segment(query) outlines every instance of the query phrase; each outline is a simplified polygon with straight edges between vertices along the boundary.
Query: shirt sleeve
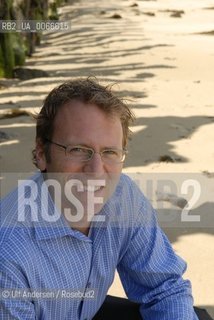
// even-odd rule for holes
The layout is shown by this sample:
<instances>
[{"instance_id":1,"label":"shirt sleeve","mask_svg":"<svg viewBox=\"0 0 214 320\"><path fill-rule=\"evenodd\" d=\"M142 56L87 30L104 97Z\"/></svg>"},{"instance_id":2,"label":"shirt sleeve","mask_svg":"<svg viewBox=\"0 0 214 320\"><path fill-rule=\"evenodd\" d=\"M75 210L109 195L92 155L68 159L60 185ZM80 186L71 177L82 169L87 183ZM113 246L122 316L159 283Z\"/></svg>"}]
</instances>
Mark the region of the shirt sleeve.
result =
<instances>
[{"instance_id":1,"label":"shirt sleeve","mask_svg":"<svg viewBox=\"0 0 214 320\"><path fill-rule=\"evenodd\" d=\"M182 276L186 269L186 264L180 257L176 255L168 239L157 223L156 213L145 198L140 209L139 215L134 224L130 241L128 242L126 251L118 265L118 272L125 291L129 299L141 304L140 309L141 314L144 320L199 320L193 309L193 301L190 281L184 280Z\"/></svg>"},{"instance_id":2,"label":"shirt sleeve","mask_svg":"<svg viewBox=\"0 0 214 320\"><path fill-rule=\"evenodd\" d=\"M0 291L1 289L0 296L0 319L5 320L31 320L36 319L35 313L34 306L33 302L29 299L25 299L23 293L27 291L27 285L26 280L24 276L19 267L14 264L1 260L0 267Z\"/></svg>"}]
</instances>

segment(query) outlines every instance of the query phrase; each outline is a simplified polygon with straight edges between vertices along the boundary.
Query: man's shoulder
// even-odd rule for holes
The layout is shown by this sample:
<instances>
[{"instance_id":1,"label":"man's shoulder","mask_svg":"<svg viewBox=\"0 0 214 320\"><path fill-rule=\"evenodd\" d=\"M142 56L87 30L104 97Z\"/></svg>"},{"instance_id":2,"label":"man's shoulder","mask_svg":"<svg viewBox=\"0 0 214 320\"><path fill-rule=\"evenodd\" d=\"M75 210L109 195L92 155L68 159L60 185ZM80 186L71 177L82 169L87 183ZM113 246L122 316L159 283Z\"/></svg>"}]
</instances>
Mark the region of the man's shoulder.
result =
<instances>
[{"instance_id":1,"label":"man's shoulder","mask_svg":"<svg viewBox=\"0 0 214 320\"><path fill-rule=\"evenodd\" d=\"M120 192L121 196L130 195L133 199L139 197L139 196L141 197L143 196L143 192L140 189L135 178L135 177L130 174L122 173L120 177L120 178L116 191L119 195Z\"/></svg>"},{"instance_id":2,"label":"man's shoulder","mask_svg":"<svg viewBox=\"0 0 214 320\"><path fill-rule=\"evenodd\" d=\"M0 228L0 264L1 268L7 265L20 265L24 265L26 261L30 261L32 258L32 248L31 250L32 244L32 230L21 225L17 224L12 224L10 225L5 225Z\"/></svg>"},{"instance_id":3,"label":"man's shoulder","mask_svg":"<svg viewBox=\"0 0 214 320\"><path fill-rule=\"evenodd\" d=\"M11 198L10 199L10 195L7 199L5 198L0 204L0 250L2 250L7 247L7 250L11 250L9 249L13 247L13 244L19 245L21 243L23 244L24 242L28 243L29 241L29 233L31 229L25 227L27 226L28 227L28 221L19 221L18 208L17 204L14 203L16 202L10 203L15 200L14 199L18 199L18 195L17 198L16 198L15 191Z\"/></svg>"},{"instance_id":4,"label":"man's shoulder","mask_svg":"<svg viewBox=\"0 0 214 320\"><path fill-rule=\"evenodd\" d=\"M18 212L19 210L19 206L22 201L23 195L20 191L20 186L26 182L24 181L28 181L32 183L36 183L38 179L38 174L35 175L24 180L20 180L20 183L0 201L0 247L5 246L6 243L10 243L14 242L24 240L23 235L26 234L26 230L28 230L25 225L27 223L20 222L18 218L19 216Z\"/></svg>"},{"instance_id":5,"label":"man's shoulder","mask_svg":"<svg viewBox=\"0 0 214 320\"><path fill-rule=\"evenodd\" d=\"M127 188L136 186L134 180L131 176L130 174L125 173L121 173L119 183L119 185Z\"/></svg>"},{"instance_id":6,"label":"man's shoulder","mask_svg":"<svg viewBox=\"0 0 214 320\"><path fill-rule=\"evenodd\" d=\"M143 193L140 189L136 181L131 177L133 176L129 175L122 173L119 180L118 184L112 198L111 197L110 202L114 204L118 204L118 211L120 206L120 210L127 209L137 210L141 203L146 201L145 197Z\"/></svg>"},{"instance_id":7,"label":"man's shoulder","mask_svg":"<svg viewBox=\"0 0 214 320\"><path fill-rule=\"evenodd\" d=\"M129 175L122 173L120 179L117 189L116 190L114 199L116 199L120 206L121 210L126 209L130 212L137 214L137 212L140 212L146 214L153 211L152 205L141 189L141 187L140 180L136 174L129 174Z\"/></svg>"},{"instance_id":8,"label":"man's shoulder","mask_svg":"<svg viewBox=\"0 0 214 320\"><path fill-rule=\"evenodd\" d=\"M42 175L41 172L37 172L37 173L30 175L32 176L25 177L21 177L14 175L14 177L13 178L9 177L8 179L13 179L12 182L13 188L3 195L3 196L0 201L1 204L4 205L12 206L14 204L12 200L16 200L18 196L22 195L21 194L19 190L25 186L32 186L36 185L42 181L43 181ZM6 186L7 185L7 181L5 181ZM7 178L8 177L4 178L7 179Z\"/></svg>"}]
</instances>

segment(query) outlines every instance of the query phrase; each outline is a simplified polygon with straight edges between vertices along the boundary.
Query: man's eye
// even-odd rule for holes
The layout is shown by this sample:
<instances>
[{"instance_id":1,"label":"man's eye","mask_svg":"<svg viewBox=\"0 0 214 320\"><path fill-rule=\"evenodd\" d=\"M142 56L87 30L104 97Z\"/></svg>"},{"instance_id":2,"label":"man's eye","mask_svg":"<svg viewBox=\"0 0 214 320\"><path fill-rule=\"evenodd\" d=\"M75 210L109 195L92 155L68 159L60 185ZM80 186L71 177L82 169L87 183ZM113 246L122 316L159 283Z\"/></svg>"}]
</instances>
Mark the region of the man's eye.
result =
<instances>
[{"instance_id":1,"label":"man's eye","mask_svg":"<svg viewBox=\"0 0 214 320\"><path fill-rule=\"evenodd\" d=\"M72 153L81 153L86 151L82 148L80 147L74 147L69 150L71 154Z\"/></svg>"},{"instance_id":2,"label":"man's eye","mask_svg":"<svg viewBox=\"0 0 214 320\"><path fill-rule=\"evenodd\" d=\"M104 156L114 156L112 157L117 156L118 156L118 152L115 150L110 149L108 150L104 150L103 153Z\"/></svg>"},{"instance_id":3,"label":"man's eye","mask_svg":"<svg viewBox=\"0 0 214 320\"><path fill-rule=\"evenodd\" d=\"M88 154L88 150L81 147L80 147L76 146L78 147L70 147L68 150L68 154L75 156L80 156Z\"/></svg>"}]
</instances>

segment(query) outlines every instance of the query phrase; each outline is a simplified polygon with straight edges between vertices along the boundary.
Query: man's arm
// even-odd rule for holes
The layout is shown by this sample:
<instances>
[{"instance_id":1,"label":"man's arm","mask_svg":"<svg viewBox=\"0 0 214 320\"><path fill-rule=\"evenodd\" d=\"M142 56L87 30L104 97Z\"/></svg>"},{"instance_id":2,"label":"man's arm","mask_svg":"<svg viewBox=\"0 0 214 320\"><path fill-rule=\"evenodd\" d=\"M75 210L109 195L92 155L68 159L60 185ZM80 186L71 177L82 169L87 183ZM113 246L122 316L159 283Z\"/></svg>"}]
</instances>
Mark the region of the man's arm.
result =
<instances>
[{"instance_id":1,"label":"man's arm","mask_svg":"<svg viewBox=\"0 0 214 320\"><path fill-rule=\"evenodd\" d=\"M23 294L24 291L27 292L27 285L25 277L22 273L16 266L9 263L1 259L0 266L0 316L0 320L31 320L36 319L34 305L29 299L24 299Z\"/></svg>"},{"instance_id":2,"label":"man's arm","mask_svg":"<svg viewBox=\"0 0 214 320\"><path fill-rule=\"evenodd\" d=\"M144 320L198 320L193 308L193 301L190 282L181 278L186 269L186 263L179 257L175 253L166 236L157 224L156 213L148 204L143 205L140 211L140 217L133 228L131 241L129 243L126 251L118 266L118 271L125 291L129 299L142 304L140 310ZM144 208L151 208L145 213Z\"/></svg>"}]
</instances>

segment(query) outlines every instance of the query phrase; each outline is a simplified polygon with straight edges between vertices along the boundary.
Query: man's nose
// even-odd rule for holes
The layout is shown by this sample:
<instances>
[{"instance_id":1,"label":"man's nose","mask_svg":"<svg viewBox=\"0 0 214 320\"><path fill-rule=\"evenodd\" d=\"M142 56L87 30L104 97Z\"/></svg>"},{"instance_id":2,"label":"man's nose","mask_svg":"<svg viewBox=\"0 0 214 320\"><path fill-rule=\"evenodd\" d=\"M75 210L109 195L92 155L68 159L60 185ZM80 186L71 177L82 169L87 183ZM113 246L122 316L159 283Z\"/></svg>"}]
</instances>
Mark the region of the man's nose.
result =
<instances>
[{"instance_id":1,"label":"man's nose","mask_svg":"<svg viewBox=\"0 0 214 320\"><path fill-rule=\"evenodd\" d=\"M105 172L104 165L101 155L97 151L90 160L86 162L85 166L84 167L84 171L90 173L97 175L95 176L99 176L101 175Z\"/></svg>"}]
</instances>

